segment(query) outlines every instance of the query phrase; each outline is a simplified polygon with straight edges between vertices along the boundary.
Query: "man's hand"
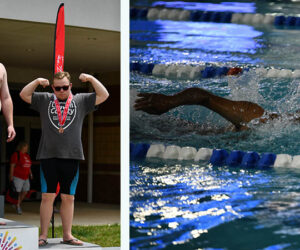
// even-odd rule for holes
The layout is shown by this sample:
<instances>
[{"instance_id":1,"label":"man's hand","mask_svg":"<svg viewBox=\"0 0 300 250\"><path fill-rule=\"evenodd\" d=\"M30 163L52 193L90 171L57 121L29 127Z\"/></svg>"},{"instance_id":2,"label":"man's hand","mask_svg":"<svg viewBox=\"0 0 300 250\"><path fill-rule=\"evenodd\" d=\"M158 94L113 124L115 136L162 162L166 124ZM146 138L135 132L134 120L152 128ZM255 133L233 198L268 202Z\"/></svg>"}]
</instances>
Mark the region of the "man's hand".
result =
<instances>
[{"instance_id":1,"label":"man's hand","mask_svg":"<svg viewBox=\"0 0 300 250\"><path fill-rule=\"evenodd\" d=\"M81 74L80 74L79 78L82 82L86 82L89 81L89 80L92 76L88 74L83 73Z\"/></svg>"},{"instance_id":2,"label":"man's hand","mask_svg":"<svg viewBox=\"0 0 300 250\"><path fill-rule=\"evenodd\" d=\"M167 96L162 94L152 93L140 93L136 96L140 97L142 97L135 100L135 104L134 106L135 110L141 110L150 114L154 114L159 115L164 113L170 110L171 108L171 96Z\"/></svg>"},{"instance_id":3,"label":"man's hand","mask_svg":"<svg viewBox=\"0 0 300 250\"><path fill-rule=\"evenodd\" d=\"M10 142L15 138L16 134L14 127L12 126L13 125L9 126L7 130L8 134L8 137L7 142Z\"/></svg>"},{"instance_id":4,"label":"man's hand","mask_svg":"<svg viewBox=\"0 0 300 250\"><path fill-rule=\"evenodd\" d=\"M47 79L41 78L36 79L38 80L39 85L40 85L44 88L48 86L49 86L49 81Z\"/></svg>"}]
</instances>

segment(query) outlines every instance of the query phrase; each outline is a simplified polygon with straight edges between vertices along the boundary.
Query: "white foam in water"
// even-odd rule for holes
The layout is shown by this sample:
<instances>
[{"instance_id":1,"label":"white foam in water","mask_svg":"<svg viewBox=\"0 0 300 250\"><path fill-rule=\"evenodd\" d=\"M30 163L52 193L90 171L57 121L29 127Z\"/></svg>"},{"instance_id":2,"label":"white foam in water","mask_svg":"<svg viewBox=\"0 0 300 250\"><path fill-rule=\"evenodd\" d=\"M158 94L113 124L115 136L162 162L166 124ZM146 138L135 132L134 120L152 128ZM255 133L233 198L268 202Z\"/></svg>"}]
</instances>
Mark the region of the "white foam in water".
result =
<instances>
[{"instance_id":1,"label":"white foam in water","mask_svg":"<svg viewBox=\"0 0 300 250\"><path fill-rule=\"evenodd\" d=\"M300 78L300 70L294 70L292 74L292 77L295 78Z\"/></svg>"},{"instance_id":2,"label":"white foam in water","mask_svg":"<svg viewBox=\"0 0 300 250\"><path fill-rule=\"evenodd\" d=\"M264 16L263 23L263 24L267 24L267 25L275 23L274 22L275 16L273 15L267 14Z\"/></svg>"},{"instance_id":3,"label":"white foam in water","mask_svg":"<svg viewBox=\"0 0 300 250\"><path fill-rule=\"evenodd\" d=\"M147 19L150 20L154 20L158 19L158 16L160 12L159 10L155 8L151 8L151 10L150 8L147 14Z\"/></svg>"},{"instance_id":4,"label":"white foam in water","mask_svg":"<svg viewBox=\"0 0 300 250\"><path fill-rule=\"evenodd\" d=\"M171 145L172 146L167 146L167 147L163 155L163 159L177 159L179 158L180 148L179 146Z\"/></svg>"},{"instance_id":5,"label":"white foam in water","mask_svg":"<svg viewBox=\"0 0 300 250\"><path fill-rule=\"evenodd\" d=\"M194 159L195 156L197 152L196 148L192 147L183 147L183 149L182 147L180 151L179 158L177 159L182 160L190 160Z\"/></svg>"},{"instance_id":6,"label":"white foam in water","mask_svg":"<svg viewBox=\"0 0 300 250\"><path fill-rule=\"evenodd\" d=\"M243 18L241 20L242 23L248 24L252 23L253 15L254 14L246 13L248 14L244 14Z\"/></svg>"},{"instance_id":7,"label":"white foam in water","mask_svg":"<svg viewBox=\"0 0 300 250\"><path fill-rule=\"evenodd\" d=\"M165 72L165 76L168 78L176 78L177 76L178 65L172 65L168 66L168 67Z\"/></svg>"},{"instance_id":8,"label":"white foam in water","mask_svg":"<svg viewBox=\"0 0 300 250\"><path fill-rule=\"evenodd\" d=\"M267 77L278 77L280 70L274 69L270 69L269 71L268 69Z\"/></svg>"},{"instance_id":9,"label":"white foam in water","mask_svg":"<svg viewBox=\"0 0 300 250\"><path fill-rule=\"evenodd\" d=\"M255 24L261 24L263 22L264 16L265 15L259 14L255 14L252 19L252 23Z\"/></svg>"},{"instance_id":10,"label":"white foam in water","mask_svg":"<svg viewBox=\"0 0 300 250\"><path fill-rule=\"evenodd\" d=\"M164 9L160 10L158 17L158 19L164 20L168 19L169 11L168 9Z\"/></svg>"},{"instance_id":11,"label":"white foam in water","mask_svg":"<svg viewBox=\"0 0 300 250\"><path fill-rule=\"evenodd\" d=\"M243 15L239 13L236 13L232 14L231 22L234 23L240 23L243 17Z\"/></svg>"},{"instance_id":12,"label":"white foam in water","mask_svg":"<svg viewBox=\"0 0 300 250\"><path fill-rule=\"evenodd\" d=\"M189 76L190 80L194 80L199 78L201 75L201 73L204 68L204 66L197 66L192 68Z\"/></svg>"},{"instance_id":13,"label":"white foam in water","mask_svg":"<svg viewBox=\"0 0 300 250\"><path fill-rule=\"evenodd\" d=\"M206 161L208 161L210 158L212 154L213 150L208 148L200 148L196 154L194 160L195 161L197 162L201 160Z\"/></svg>"},{"instance_id":14,"label":"white foam in water","mask_svg":"<svg viewBox=\"0 0 300 250\"><path fill-rule=\"evenodd\" d=\"M278 75L280 77L284 78L288 78L292 77L292 71L287 69L281 69Z\"/></svg>"},{"instance_id":15,"label":"white foam in water","mask_svg":"<svg viewBox=\"0 0 300 250\"><path fill-rule=\"evenodd\" d=\"M152 72L153 75L156 76L161 76L159 77L165 76L166 68L167 70L167 65L160 64L156 64L153 69Z\"/></svg>"},{"instance_id":16,"label":"white foam in water","mask_svg":"<svg viewBox=\"0 0 300 250\"><path fill-rule=\"evenodd\" d=\"M152 145L151 145L147 153L146 157L155 157L162 158L165 151L165 146L162 144L154 144Z\"/></svg>"},{"instance_id":17,"label":"white foam in water","mask_svg":"<svg viewBox=\"0 0 300 250\"><path fill-rule=\"evenodd\" d=\"M177 73L177 78L180 79L189 79L190 73L193 68L193 67L189 65L186 65L179 67Z\"/></svg>"},{"instance_id":18,"label":"white foam in water","mask_svg":"<svg viewBox=\"0 0 300 250\"><path fill-rule=\"evenodd\" d=\"M179 17L181 10L177 9L174 9L170 11L168 15L168 19L171 20L179 20Z\"/></svg>"},{"instance_id":19,"label":"white foam in water","mask_svg":"<svg viewBox=\"0 0 300 250\"><path fill-rule=\"evenodd\" d=\"M292 156L287 154L278 154L276 157L275 164L274 162L274 167L289 167L291 165L292 161Z\"/></svg>"},{"instance_id":20,"label":"white foam in water","mask_svg":"<svg viewBox=\"0 0 300 250\"><path fill-rule=\"evenodd\" d=\"M300 155L296 155L295 157L294 155L291 165L291 167L300 168Z\"/></svg>"},{"instance_id":21,"label":"white foam in water","mask_svg":"<svg viewBox=\"0 0 300 250\"><path fill-rule=\"evenodd\" d=\"M190 11L184 10L182 11L181 11L179 16L179 20L184 21L188 21L190 18Z\"/></svg>"}]
</instances>

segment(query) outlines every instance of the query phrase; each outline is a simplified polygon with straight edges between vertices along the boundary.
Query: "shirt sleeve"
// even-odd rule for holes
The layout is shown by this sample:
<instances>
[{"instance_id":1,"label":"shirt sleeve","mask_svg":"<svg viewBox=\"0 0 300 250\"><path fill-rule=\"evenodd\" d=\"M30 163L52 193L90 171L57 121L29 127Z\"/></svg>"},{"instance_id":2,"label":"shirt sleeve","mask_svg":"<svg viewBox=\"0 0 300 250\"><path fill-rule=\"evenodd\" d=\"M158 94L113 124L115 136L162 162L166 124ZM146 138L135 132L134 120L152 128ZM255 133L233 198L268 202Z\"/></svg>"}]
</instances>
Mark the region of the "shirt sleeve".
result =
<instances>
[{"instance_id":1,"label":"shirt sleeve","mask_svg":"<svg viewBox=\"0 0 300 250\"><path fill-rule=\"evenodd\" d=\"M18 163L18 159L17 152L14 152L11 157L10 163L13 164L17 164Z\"/></svg>"},{"instance_id":2,"label":"shirt sleeve","mask_svg":"<svg viewBox=\"0 0 300 250\"><path fill-rule=\"evenodd\" d=\"M87 114L93 111L97 110L98 106L95 105L96 99L96 93L94 92L92 93L81 93L80 95L83 108L85 112L85 114Z\"/></svg>"},{"instance_id":3,"label":"shirt sleeve","mask_svg":"<svg viewBox=\"0 0 300 250\"><path fill-rule=\"evenodd\" d=\"M30 108L39 112L42 105L41 106L41 102L43 102L47 97L47 93L39 92L35 92L32 94L32 98Z\"/></svg>"}]
</instances>

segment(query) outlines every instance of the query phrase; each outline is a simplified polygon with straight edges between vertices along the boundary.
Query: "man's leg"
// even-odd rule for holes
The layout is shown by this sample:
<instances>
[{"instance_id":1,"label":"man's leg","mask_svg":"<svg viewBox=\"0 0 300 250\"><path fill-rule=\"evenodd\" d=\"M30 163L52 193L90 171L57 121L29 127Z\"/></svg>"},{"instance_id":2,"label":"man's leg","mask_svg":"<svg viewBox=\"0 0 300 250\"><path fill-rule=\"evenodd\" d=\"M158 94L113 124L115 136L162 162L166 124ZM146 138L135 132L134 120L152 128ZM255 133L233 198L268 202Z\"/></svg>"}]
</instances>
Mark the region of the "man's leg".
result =
<instances>
[{"instance_id":1,"label":"man's leg","mask_svg":"<svg viewBox=\"0 0 300 250\"><path fill-rule=\"evenodd\" d=\"M40 207L40 217L41 233L39 238L42 239L47 239L48 234L48 230L50 222L52 216L53 208L53 203L56 196L56 194L54 193L43 193L42 195L42 199Z\"/></svg>"},{"instance_id":2,"label":"man's leg","mask_svg":"<svg viewBox=\"0 0 300 250\"><path fill-rule=\"evenodd\" d=\"M62 194L61 195L61 203L60 212L62 221L63 233L63 238L64 240L68 240L73 239L72 233L71 232L73 219L74 209L74 195Z\"/></svg>"},{"instance_id":3,"label":"man's leg","mask_svg":"<svg viewBox=\"0 0 300 250\"><path fill-rule=\"evenodd\" d=\"M161 114L166 112L173 108L183 105L200 105L205 107L217 113L233 124L239 129L243 126L243 123L247 123L253 119L261 117L264 113L264 109L258 105L254 103L245 101L234 101L221 97L215 95L203 89L199 88L189 88L173 95L169 96L161 94L151 93L141 93L137 95L141 98L136 100L134 106L136 110L141 110L148 113L153 114Z\"/></svg>"},{"instance_id":4,"label":"man's leg","mask_svg":"<svg viewBox=\"0 0 300 250\"><path fill-rule=\"evenodd\" d=\"M74 197L78 181L79 173L79 161L70 159L59 159L59 165L58 163L59 169L60 177L59 181L61 189L61 196L62 204L61 202L60 212L62 221L63 233L63 243L67 244L78 245L84 244L79 240L75 239L72 235L72 226L74 210Z\"/></svg>"}]
</instances>

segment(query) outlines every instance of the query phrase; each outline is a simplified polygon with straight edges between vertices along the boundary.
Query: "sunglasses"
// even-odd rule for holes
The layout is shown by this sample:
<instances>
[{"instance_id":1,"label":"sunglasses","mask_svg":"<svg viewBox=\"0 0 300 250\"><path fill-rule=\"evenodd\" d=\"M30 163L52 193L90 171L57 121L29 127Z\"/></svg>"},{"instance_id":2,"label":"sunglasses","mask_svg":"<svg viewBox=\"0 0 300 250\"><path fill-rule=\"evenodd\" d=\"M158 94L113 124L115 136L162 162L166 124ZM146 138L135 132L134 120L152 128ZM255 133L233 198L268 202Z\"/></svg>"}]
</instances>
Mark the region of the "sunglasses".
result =
<instances>
[{"instance_id":1,"label":"sunglasses","mask_svg":"<svg viewBox=\"0 0 300 250\"><path fill-rule=\"evenodd\" d=\"M58 87L54 87L55 91L60 91L62 88L64 91L68 90L70 85L66 86Z\"/></svg>"}]
</instances>

